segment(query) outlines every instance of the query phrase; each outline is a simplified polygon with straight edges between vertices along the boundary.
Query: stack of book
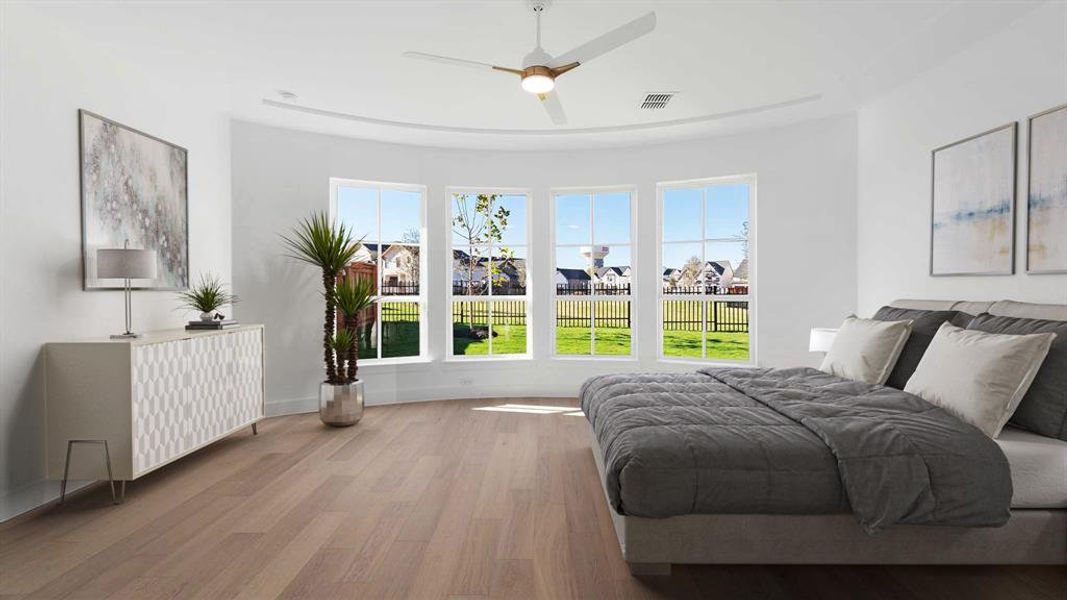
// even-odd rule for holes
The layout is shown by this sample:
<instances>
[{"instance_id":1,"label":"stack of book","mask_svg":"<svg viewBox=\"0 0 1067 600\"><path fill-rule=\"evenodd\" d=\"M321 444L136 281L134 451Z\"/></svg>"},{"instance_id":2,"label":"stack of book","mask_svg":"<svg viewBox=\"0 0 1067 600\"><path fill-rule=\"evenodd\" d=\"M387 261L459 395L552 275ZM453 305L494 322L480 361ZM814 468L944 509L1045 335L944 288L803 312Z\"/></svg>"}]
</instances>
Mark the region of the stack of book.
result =
<instances>
[{"instance_id":1,"label":"stack of book","mask_svg":"<svg viewBox=\"0 0 1067 600\"><path fill-rule=\"evenodd\" d=\"M202 321L198 320L188 322L185 328L187 330L219 330L228 329L240 325L237 321L230 319L225 320Z\"/></svg>"}]
</instances>

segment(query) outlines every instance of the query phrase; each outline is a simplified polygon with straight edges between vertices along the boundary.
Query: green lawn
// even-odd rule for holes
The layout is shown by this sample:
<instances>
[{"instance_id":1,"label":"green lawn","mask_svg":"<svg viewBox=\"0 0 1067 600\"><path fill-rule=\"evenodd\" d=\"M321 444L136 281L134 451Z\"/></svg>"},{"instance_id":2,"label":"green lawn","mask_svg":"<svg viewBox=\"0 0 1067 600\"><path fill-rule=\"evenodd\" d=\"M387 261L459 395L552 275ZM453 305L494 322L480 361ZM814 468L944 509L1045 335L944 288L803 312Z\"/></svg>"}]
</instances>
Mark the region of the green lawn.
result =
<instances>
[{"instance_id":1,"label":"green lawn","mask_svg":"<svg viewBox=\"0 0 1067 600\"><path fill-rule=\"evenodd\" d=\"M496 335L492 341L492 355L523 354L527 352L526 329L525 325L498 325L493 328ZM469 325L464 323L453 323L453 355L489 355L489 341L485 339L474 339L467 336ZM475 323L476 327L485 327L484 323Z\"/></svg>"},{"instance_id":2,"label":"green lawn","mask_svg":"<svg viewBox=\"0 0 1067 600\"><path fill-rule=\"evenodd\" d=\"M728 360L747 361L749 357L749 337L747 333L738 333L708 332L707 341L707 359L712 360ZM702 358L701 337L701 331L664 331L663 335L664 351L664 356L672 358Z\"/></svg>"}]
</instances>

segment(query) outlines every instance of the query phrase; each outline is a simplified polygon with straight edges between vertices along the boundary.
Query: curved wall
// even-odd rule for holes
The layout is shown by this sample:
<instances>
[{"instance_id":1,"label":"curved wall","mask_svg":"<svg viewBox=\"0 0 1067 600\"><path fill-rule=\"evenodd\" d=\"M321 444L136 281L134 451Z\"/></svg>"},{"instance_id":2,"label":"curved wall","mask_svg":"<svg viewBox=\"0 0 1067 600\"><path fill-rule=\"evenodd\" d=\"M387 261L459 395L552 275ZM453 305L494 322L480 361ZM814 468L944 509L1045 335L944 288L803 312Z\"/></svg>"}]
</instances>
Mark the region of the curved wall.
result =
<instances>
[{"instance_id":1,"label":"curved wall","mask_svg":"<svg viewBox=\"0 0 1067 600\"><path fill-rule=\"evenodd\" d=\"M321 302L312 270L283 257L277 236L310 211L329 209L329 177L427 185L428 311L429 363L361 367L371 404L458 397L575 396L580 383L591 374L626 370L693 369L695 365L656 361L656 353L656 183L746 173L757 174L756 227L756 332L754 341L760 366L784 366L813 363L806 347L809 327L834 325L856 307L855 217L856 122L851 115L749 134L652 146L559 152L479 151L398 145L281 129L244 122L232 123L232 166L234 289L243 299L236 310L240 320L267 324L268 411L276 413L313 409L321 368ZM533 326L534 358L520 361L445 361L447 317L444 262L432 259L446 252L447 186L523 187L531 190L533 322L551 322L551 254L546 245L550 230L548 203L552 187L627 185L636 187L637 229L634 259L639 294L634 298L636 359L552 359L548 330Z\"/></svg>"}]
</instances>

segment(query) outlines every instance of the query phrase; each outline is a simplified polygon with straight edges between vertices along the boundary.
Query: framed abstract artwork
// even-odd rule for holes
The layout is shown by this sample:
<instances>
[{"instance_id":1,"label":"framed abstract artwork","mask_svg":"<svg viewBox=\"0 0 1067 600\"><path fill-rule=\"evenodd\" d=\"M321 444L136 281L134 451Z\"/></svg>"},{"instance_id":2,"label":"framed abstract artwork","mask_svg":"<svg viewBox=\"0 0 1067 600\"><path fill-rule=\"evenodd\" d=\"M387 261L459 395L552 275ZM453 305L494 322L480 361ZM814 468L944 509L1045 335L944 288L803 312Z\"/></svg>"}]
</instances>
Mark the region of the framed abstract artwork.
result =
<instances>
[{"instance_id":1,"label":"framed abstract artwork","mask_svg":"<svg viewBox=\"0 0 1067 600\"><path fill-rule=\"evenodd\" d=\"M1067 104L1030 116L1028 123L1028 172L1027 215L1027 252L1026 256L1027 272L1032 274L1049 273L1067 273Z\"/></svg>"},{"instance_id":2,"label":"framed abstract artwork","mask_svg":"<svg viewBox=\"0 0 1067 600\"><path fill-rule=\"evenodd\" d=\"M96 254L97 249L129 247L156 251L158 277L154 279L131 280L131 286L136 289L179 290L188 288L188 154L186 149L84 110L79 110L83 274L84 290L122 289L123 280L97 278Z\"/></svg>"},{"instance_id":3,"label":"framed abstract artwork","mask_svg":"<svg viewBox=\"0 0 1067 600\"><path fill-rule=\"evenodd\" d=\"M933 150L932 155L932 198L930 275L935 276L972 275L1010 275L1014 273L1014 212L1016 192L1016 163L1017 123L1012 123Z\"/></svg>"}]
</instances>

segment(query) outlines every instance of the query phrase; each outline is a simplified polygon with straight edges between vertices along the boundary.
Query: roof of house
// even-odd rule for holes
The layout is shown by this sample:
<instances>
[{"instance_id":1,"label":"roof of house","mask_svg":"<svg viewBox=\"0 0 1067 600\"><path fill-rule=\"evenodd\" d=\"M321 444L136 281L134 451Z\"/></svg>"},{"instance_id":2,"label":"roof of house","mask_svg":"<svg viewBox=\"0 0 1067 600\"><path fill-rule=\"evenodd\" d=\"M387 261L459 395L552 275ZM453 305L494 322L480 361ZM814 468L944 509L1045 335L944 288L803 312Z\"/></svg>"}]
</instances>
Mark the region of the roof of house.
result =
<instances>
[{"instance_id":1,"label":"roof of house","mask_svg":"<svg viewBox=\"0 0 1067 600\"><path fill-rule=\"evenodd\" d=\"M748 258L743 258L737 267L734 271L734 276L735 280L743 280L747 281L749 276L748 269Z\"/></svg>"},{"instance_id":2,"label":"roof of house","mask_svg":"<svg viewBox=\"0 0 1067 600\"><path fill-rule=\"evenodd\" d=\"M725 272L727 268L731 266L729 260L717 260L713 261L707 261L706 266L712 268L718 275L722 275Z\"/></svg>"},{"instance_id":3,"label":"roof of house","mask_svg":"<svg viewBox=\"0 0 1067 600\"><path fill-rule=\"evenodd\" d=\"M602 277L610 271L614 272L620 276L624 275L625 271L630 269L629 264L624 266L610 266L597 268L595 271L597 277L600 278Z\"/></svg>"},{"instance_id":4,"label":"roof of house","mask_svg":"<svg viewBox=\"0 0 1067 600\"><path fill-rule=\"evenodd\" d=\"M359 244L373 254L375 254L380 250L387 252L395 246L400 249L406 248L416 247L416 244L409 244L405 243L397 244L382 244L370 242L359 242Z\"/></svg>"},{"instance_id":5,"label":"roof of house","mask_svg":"<svg viewBox=\"0 0 1067 600\"><path fill-rule=\"evenodd\" d=\"M591 279L590 275L586 271L581 269L561 268L556 268L557 273L561 274L565 279L570 280L587 281Z\"/></svg>"}]
</instances>

